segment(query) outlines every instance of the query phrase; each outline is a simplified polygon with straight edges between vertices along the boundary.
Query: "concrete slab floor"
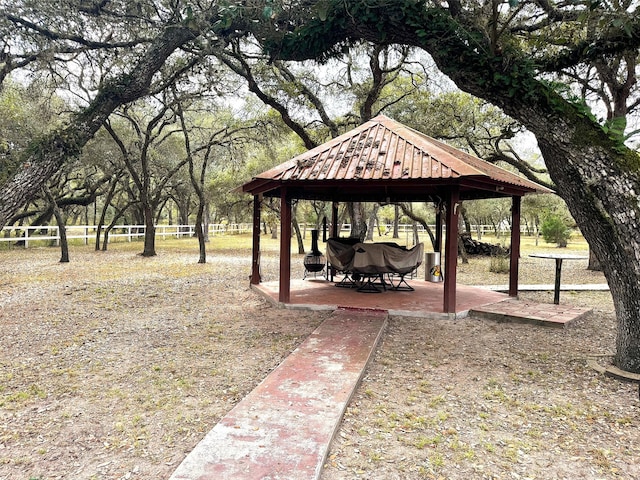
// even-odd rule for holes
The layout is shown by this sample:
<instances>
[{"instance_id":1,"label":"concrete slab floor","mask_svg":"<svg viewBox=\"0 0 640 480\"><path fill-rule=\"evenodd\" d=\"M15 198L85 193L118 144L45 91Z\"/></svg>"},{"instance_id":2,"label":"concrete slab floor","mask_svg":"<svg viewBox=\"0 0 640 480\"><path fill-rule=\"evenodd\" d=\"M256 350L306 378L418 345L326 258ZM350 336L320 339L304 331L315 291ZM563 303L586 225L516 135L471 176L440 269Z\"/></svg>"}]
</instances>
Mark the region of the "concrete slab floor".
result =
<instances>
[{"instance_id":1,"label":"concrete slab floor","mask_svg":"<svg viewBox=\"0 0 640 480\"><path fill-rule=\"evenodd\" d=\"M290 302L283 306L287 308L303 308L323 310L333 310L341 306L368 309L386 309L390 315L409 316L418 316L422 318L458 318L465 317L471 309L509 299L509 295L484 288L457 285L456 314L443 313L444 283L434 283L416 279L409 279L408 282L415 291L398 291L388 290L377 293L363 293L351 288L342 288L329 281L319 278L308 280L291 280ZM279 305L278 296L279 286L278 282L264 282L253 287L271 301Z\"/></svg>"},{"instance_id":2,"label":"concrete slab floor","mask_svg":"<svg viewBox=\"0 0 640 480\"><path fill-rule=\"evenodd\" d=\"M321 279L310 280L291 280L291 303L285 305L278 302L278 282L267 282L254 286L256 290L274 303L287 308L298 308L324 310L331 310L343 306L366 309L386 309L391 316L409 316L427 319L452 318L464 318L470 314L480 318L501 322L513 322L556 327L563 327L587 313L591 310L562 303L558 305L524 301L484 287L457 285L457 301L455 314L443 313L443 284L414 279L408 281L415 291L395 291L389 290L378 293L361 293L353 289L336 287L334 283Z\"/></svg>"},{"instance_id":3,"label":"concrete slab floor","mask_svg":"<svg viewBox=\"0 0 640 480\"><path fill-rule=\"evenodd\" d=\"M559 305L544 303L529 302L515 299L511 299L498 303L481 306L472 310L471 315L475 317L502 322L527 323L537 325L556 327L563 327L580 318L592 310L591 308L578 307L561 303Z\"/></svg>"}]
</instances>

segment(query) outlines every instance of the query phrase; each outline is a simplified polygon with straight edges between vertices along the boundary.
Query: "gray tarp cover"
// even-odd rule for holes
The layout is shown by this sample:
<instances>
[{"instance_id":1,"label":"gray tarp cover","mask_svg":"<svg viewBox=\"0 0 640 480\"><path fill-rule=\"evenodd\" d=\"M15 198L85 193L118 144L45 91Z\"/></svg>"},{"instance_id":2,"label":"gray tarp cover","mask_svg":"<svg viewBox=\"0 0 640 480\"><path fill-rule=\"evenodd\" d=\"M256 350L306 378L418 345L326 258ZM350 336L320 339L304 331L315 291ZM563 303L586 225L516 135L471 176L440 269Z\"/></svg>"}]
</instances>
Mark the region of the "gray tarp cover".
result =
<instances>
[{"instance_id":1,"label":"gray tarp cover","mask_svg":"<svg viewBox=\"0 0 640 480\"><path fill-rule=\"evenodd\" d=\"M375 274L390 273L405 274L411 272L421 264L424 253L424 244L420 243L409 250L393 244L379 243L357 243L350 245L335 239L329 239L327 243L327 256L331 265L339 271L344 272L357 272L363 274Z\"/></svg>"}]
</instances>

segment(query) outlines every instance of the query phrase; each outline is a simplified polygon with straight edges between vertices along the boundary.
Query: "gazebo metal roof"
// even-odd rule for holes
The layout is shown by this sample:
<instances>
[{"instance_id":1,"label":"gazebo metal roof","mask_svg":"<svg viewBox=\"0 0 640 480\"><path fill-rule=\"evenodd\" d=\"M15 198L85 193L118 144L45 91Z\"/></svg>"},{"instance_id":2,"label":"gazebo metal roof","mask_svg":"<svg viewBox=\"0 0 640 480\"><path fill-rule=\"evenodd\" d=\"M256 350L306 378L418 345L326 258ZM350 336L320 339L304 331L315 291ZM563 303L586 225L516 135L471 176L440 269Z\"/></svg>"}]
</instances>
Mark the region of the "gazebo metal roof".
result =
<instances>
[{"instance_id":1,"label":"gazebo metal roof","mask_svg":"<svg viewBox=\"0 0 640 480\"><path fill-rule=\"evenodd\" d=\"M280 196L281 187L286 186L287 193L291 198L340 201L424 201L434 197L443 197L446 189L453 185L459 186L461 200L510 196L551 191L513 173L430 137L395 121L383 115L379 116L346 133L256 176L243 186L243 191L255 195Z\"/></svg>"}]
</instances>

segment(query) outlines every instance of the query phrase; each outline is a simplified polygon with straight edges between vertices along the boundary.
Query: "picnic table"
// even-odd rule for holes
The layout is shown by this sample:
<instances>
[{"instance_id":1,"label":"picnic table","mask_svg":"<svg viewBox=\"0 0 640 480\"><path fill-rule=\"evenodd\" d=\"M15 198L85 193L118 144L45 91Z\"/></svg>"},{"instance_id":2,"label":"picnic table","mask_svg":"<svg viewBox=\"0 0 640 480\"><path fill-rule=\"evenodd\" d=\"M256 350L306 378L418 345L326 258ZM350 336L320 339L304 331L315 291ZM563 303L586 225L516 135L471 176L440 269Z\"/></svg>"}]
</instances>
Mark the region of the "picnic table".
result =
<instances>
[{"instance_id":1,"label":"picnic table","mask_svg":"<svg viewBox=\"0 0 640 480\"><path fill-rule=\"evenodd\" d=\"M556 264L555 275L554 298L554 304L559 304L559 300L561 280L561 272L563 260L575 260L586 259L589 257L585 256L572 254L552 253L541 253L539 254L530 254L529 256L531 257L547 259L554 259Z\"/></svg>"}]
</instances>

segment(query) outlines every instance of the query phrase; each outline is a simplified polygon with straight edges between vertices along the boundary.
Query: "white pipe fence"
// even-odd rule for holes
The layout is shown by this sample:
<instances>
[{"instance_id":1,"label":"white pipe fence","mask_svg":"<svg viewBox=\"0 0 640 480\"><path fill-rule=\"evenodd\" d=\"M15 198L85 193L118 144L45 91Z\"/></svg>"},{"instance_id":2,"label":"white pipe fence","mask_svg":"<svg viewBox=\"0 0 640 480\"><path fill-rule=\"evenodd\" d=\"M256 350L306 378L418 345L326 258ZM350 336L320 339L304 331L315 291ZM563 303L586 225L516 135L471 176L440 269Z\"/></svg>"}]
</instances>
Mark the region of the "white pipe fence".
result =
<instances>
[{"instance_id":1,"label":"white pipe fence","mask_svg":"<svg viewBox=\"0 0 640 480\"><path fill-rule=\"evenodd\" d=\"M0 242L23 242L24 247L28 248L31 242L47 241L59 245L60 238L58 226L10 226L0 230ZM195 225L156 225L156 238L172 238L195 237ZM144 237L145 225L120 225L113 228L109 234L109 240L120 239L129 242ZM242 234L251 232L253 225L249 223L229 224L208 224L209 236ZM97 226L91 225L71 225L66 227L68 240L81 240L86 244L95 240ZM472 233L479 238L488 233L492 234L496 233L496 228L492 225L472 225ZM412 235L414 228L414 224L400 224L398 228L399 234L405 236ZM498 235L506 235L510 233L509 225L500 225L497 229ZM393 224L384 224L379 227L390 237L393 230ZM299 224L305 238L307 231L316 227L312 224ZM351 224L341 224L341 235L347 235L351 230ZM426 233L423 225L417 225L418 233ZM435 225L430 225L431 230L435 232ZM378 234L377 225L373 233ZM520 229L525 233L525 226Z\"/></svg>"},{"instance_id":2,"label":"white pipe fence","mask_svg":"<svg viewBox=\"0 0 640 480\"><path fill-rule=\"evenodd\" d=\"M28 248L30 242L41 241L48 241L60 245L59 226L12 226L3 228L0 232L0 242L24 242L24 247ZM195 225L156 225L156 238L178 238L195 236ZM116 239L124 239L129 242L145 236L145 225L118 225L109 232L109 241ZM95 240L97 226L89 225L73 225L66 226L67 240L78 239L83 240L85 244ZM233 234L251 233L252 225L247 223L239 224L208 224L209 236ZM104 226L102 232L104 233Z\"/></svg>"}]
</instances>

